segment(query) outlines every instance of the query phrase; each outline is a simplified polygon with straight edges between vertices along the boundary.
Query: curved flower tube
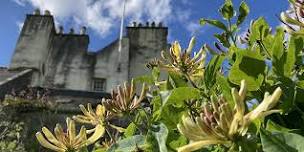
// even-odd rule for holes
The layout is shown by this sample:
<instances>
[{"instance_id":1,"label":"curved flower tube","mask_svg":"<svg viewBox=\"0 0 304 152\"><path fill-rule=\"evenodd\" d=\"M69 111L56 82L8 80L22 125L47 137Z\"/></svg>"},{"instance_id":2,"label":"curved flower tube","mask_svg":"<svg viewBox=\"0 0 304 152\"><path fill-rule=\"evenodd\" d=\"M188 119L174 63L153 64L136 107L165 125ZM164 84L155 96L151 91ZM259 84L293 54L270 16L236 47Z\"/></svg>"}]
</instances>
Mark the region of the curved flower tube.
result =
<instances>
[{"instance_id":1,"label":"curved flower tube","mask_svg":"<svg viewBox=\"0 0 304 152\"><path fill-rule=\"evenodd\" d=\"M95 132L88 138L87 139L86 128L82 126L78 135L76 135L75 122L69 118L67 118L66 121L67 126L67 130L68 131L64 132L62 127L58 123L54 129L54 135L45 127L42 128L42 132L38 132L36 133L36 137L39 143L44 147L52 150L57 152L61 152L78 151L84 147L85 147L96 142L99 138L103 136L105 131L104 127L101 125L97 125L95 129Z\"/></svg>"},{"instance_id":2,"label":"curved flower tube","mask_svg":"<svg viewBox=\"0 0 304 152\"><path fill-rule=\"evenodd\" d=\"M201 78L203 75L204 71L204 67L206 55L206 53L204 49L200 49L197 53L195 53L193 57L191 57L194 45L195 45L195 39L193 36L191 40L190 40L188 48L184 51L182 51L182 49L180 45L177 41L173 43L169 51L169 54L166 54L163 50L161 55L163 60L159 62L160 67L169 71L172 71L183 74L190 78L191 80L195 80L197 78Z\"/></svg>"},{"instance_id":3,"label":"curved flower tube","mask_svg":"<svg viewBox=\"0 0 304 152\"><path fill-rule=\"evenodd\" d=\"M253 110L245 114L245 105L246 91L247 85L243 79L241 82L241 88L237 92L235 88L232 89L232 94L235 105L234 109L230 108L227 101L222 96L218 101L213 101L209 104L205 105L199 116L193 119L189 116L183 116L181 123L177 126L179 131L190 140L189 144L179 148L178 149L179 152L186 152L198 150L204 147L209 145L220 144L228 146L232 144L238 136L244 136L247 132L249 126L253 121L257 119L262 118L273 113L281 112L278 110L270 110L275 106L276 106L282 93L282 91L279 87L274 91L272 95L265 93L264 100Z\"/></svg>"},{"instance_id":4,"label":"curved flower tube","mask_svg":"<svg viewBox=\"0 0 304 152\"><path fill-rule=\"evenodd\" d=\"M88 124L94 125L95 126L99 124L102 125L104 125L105 117L106 119L107 113L105 107L102 105L98 104L96 108L96 111L94 111L91 104L89 102L87 105L87 110L83 105L79 105L80 108L83 113L83 115L79 115L73 116L73 119L78 122Z\"/></svg>"},{"instance_id":5,"label":"curved flower tube","mask_svg":"<svg viewBox=\"0 0 304 152\"><path fill-rule=\"evenodd\" d=\"M145 97L146 95L147 90L145 84L142 85L142 88L141 93L139 97L136 96L136 88L133 80L132 80L130 85L126 84L128 83L126 81L123 86L118 86L116 90L112 90L112 95L111 93L112 98L111 99L107 99L103 98L102 101L102 103L108 111L112 112L110 113L113 114L120 115L124 113L130 113L132 112L140 106L140 104Z\"/></svg>"}]
</instances>

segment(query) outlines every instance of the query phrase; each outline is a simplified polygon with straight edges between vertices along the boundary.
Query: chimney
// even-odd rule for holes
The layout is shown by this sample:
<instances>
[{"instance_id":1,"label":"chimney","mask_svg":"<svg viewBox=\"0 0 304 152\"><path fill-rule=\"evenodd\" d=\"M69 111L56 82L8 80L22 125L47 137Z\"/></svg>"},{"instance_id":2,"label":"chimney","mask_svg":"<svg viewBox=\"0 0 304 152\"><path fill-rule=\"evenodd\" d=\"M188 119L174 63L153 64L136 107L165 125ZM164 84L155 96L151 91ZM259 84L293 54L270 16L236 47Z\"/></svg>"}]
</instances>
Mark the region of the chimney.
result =
<instances>
[{"instance_id":1,"label":"chimney","mask_svg":"<svg viewBox=\"0 0 304 152\"><path fill-rule=\"evenodd\" d=\"M40 8L39 10L38 8L34 10L33 14L36 15L40 15Z\"/></svg>"},{"instance_id":2,"label":"chimney","mask_svg":"<svg viewBox=\"0 0 304 152\"><path fill-rule=\"evenodd\" d=\"M69 34L74 34L74 29L72 28L70 28L70 30Z\"/></svg>"},{"instance_id":3,"label":"chimney","mask_svg":"<svg viewBox=\"0 0 304 152\"><path fill-rule=\"evenodd\" d=\"M63 34L64 30L63 26L59 26L59 29L58 34Z\"/></svg>"},{"instance_id":4,"label":"chimney","mask_svg":"<svg viewBox=\"0 0 304 152\"><path fill-rule=\"evenodd\" d=\"M85 35L86 33L87 28L84 26L83 26L80 31L80 35Z\"/></svg>"},{"instance_id":5,"label":"chimney","mask_svg":"<svg viewBox=\"0 0 304 152\"><path fill-rule=\"evenodd\" d=\"M49 10L45 10L44 13L44 15L48 16L51 15L50 11Z\"/></svg>"},{"instance_id":6,"label":"chimney","mask_svg":"<svg viewBox=\"0 0 304 152\"><path fill-rule=\"evenodd\" d=\"M151 27L155 27L155 22L153 21L151 25Z\"/></svg>"},{"instance_id":7,"label":"chimney","mask_svg":"<svg viewBox=\"0 0 304 152\"><path fill-rule=\"evenodd\" d=\"M135 22L133 22L133 27L136 27L137 25L137 23Z\"/></svg>"},{"instance_id":8,"label":"chimney","mask_svg":"<svg viewBox=\"0 0 304 152\"><path fill-rule=\"evenodd\" d=\"M158 26L160 27L163 27L163 23L161 22L160 21Z\"/></svg>"}]
</instances>

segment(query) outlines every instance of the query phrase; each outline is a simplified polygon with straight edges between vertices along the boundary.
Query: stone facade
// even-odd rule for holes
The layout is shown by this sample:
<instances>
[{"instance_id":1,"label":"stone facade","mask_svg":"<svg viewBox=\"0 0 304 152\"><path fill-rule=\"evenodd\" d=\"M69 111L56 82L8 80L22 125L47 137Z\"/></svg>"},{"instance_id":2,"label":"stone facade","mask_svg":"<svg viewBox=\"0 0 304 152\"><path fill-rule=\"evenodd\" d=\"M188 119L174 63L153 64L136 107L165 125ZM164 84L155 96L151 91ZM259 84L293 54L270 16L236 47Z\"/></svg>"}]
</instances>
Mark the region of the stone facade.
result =
<instances>
[{"instance_id":1,"label":"stone facade","mask_svg":"<svg viewBox=\"0 0 304 152\"><path fill-rule=\"evenodd\" d=\"M36 87L52 88L73 90L90 91L104 91L108 92L115 86L129 80L134 77L142 75L146 73L145 64L151 59L159 56L161 51L167 48L167 40L168 28L164 27L160 24L148 23L144 26L134 23L132 27L126 27L126 34L123 38L122 42L121 61L117 60L119 55L118 50L119 40L115 41L106 47L95 52L88 52L89 37L85 32L84 26L78 35L72 28L69 33L63 33L62 27L56 32L53 16L48 12L43 15L37 12L34 14L28 14L18 40L9 68L10 71L29 69L33 69L32 76L31 86Z\"/></svg>"}]
</instances>

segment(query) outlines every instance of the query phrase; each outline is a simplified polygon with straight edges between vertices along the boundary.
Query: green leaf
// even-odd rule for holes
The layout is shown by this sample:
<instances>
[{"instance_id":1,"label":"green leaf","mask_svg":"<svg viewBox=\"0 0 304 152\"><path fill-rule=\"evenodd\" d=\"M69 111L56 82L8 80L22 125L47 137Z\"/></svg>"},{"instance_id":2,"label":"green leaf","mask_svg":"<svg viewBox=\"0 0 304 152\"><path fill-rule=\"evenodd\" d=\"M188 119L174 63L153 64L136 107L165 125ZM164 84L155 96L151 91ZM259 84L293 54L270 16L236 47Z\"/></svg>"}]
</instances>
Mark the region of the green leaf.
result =
<instances>
[{"instance_id":1,"label":"green leaf","mask_svg":"<svg viewBox=\"0 0 304 152\"><path fill-rule=\"evenodd\" d=\"M281 132L288 132L292 131L292 130L281 126L277 124L270 120L267 121L267 125L266 129L271 132L276 132L274 131Z\"/></svg>"},{"instance_id":2,"label":"green leaf","mask_svg":"<svg viewBox=\"0 0 304 152\"><path fill-rule=\"evenodd\" d=\"M160 152L167 152L166 141L168 136L168 132L169 132L166 126L162 123L158 125L151 125L153 126L151 127L155 129L152 129L151 128L152 134L157 141L158 143L158 147Z\"/></svg>"},{"instance_id":3,"label":"green leaf","mask_svg":"<svg viewBox=\"0 0 304 152\"><path fill-rule=\"evenodd\" d=\"M230 47L229 38L228 36L225 32L221 34L214 34L214 38L215 36L219 42L224 46L227 48L229 48Z\"/></svg>"},{"instance_id":4,"label":"green leaf","mask_svg":"<svg viewBox=\"0 0 304 152\"><path fill-rule=\"evenodd\" d=\"M118 141L114 144L108 149L108 152L129 152L136 151L138 148L143 149L144 149L146 145L145 144L145 136L141 135L136 135Z\"/></svg>"},{"instance_id":5,"label":"green leaf","mask_svg":"<svg viewBox=\"0 0 304 152\"><path fill-rule=\"evenodd\" d=\"M296 57L303 48L303 39L300 37L291 36L290 40L286 54L286 62L284 64L284 76L289 77L292 75L292 72L294 68L296 60Z\"/></svg>"},{"instance_id":6,"label":"green leaf","mask_svg":"<svg viewBox=\"0 0 304 152\"><path fill-rule=\"evenodd\" d=\"M175 150L179 147L186 145L188 142L187 138L179 133L177 130L170 130L169 133L167 140L168 146L170 148L174 150Z\"/></svg>"},{"instance_id":7,"label":"green leaf","mask_svg":"<svg viewBox=\"0 0 304 152\"><path fill-rule=\"evenodd\" d=\"M184 103L184 101L192 99L196 99L200 98L200 92L198 89L191 87L178 87L180 88L176 88L170 91L162 91L161 93L162 101L162 105L164 106L169 105L173 105L176 107L183 107Z\"/></svg>"},{"instance_id":8,"label":"green leaf","mask_svg":"<svg viewBox=\"0 0 304 152\"><path fill-rule=\"evenodd\" d=\"M132 121L126 129L124 133L125 138L126 137L130 137L134 135L136 131L137 127L136 126Z\"/></svg>"},{"instance_id":9,"label":"green leaf","mask_svg":"<svg viewBox=\"0 0 304 152\"><path fill-rule=\"evenodd\" d=\"M160 69L156 67L154 67L152 71L152 76L154 80L154 81L158 81L158 80L160 76Z\"/></svg>"},{"instance_id":10,"label":"green leaf","mask_svg":"<svg viewBox=\"0 0 304 152\"><path fill-rule=\"evenodd\" d=\"M304 80L300 81L297 82L297 87L302 88L300 89L304 89Z\"/></svg>"},{"instance_id":11,"label":"green leaf","mask_svg":"<svg viewBox=\"0 0 304 152\"><path fill-rule=\"evenodd\" d=\"M134 78L134 82L137 83L141 83L152 84L150 85L154 84L154 80L152 76L150 75L145 75L141 76Z\"/></svg>"},{"instance_id":12,"label":"green leaf","mask_svg":"<svg viewBox=\"0 0 304 152\"><path fill-rule=\"evenodd\" d=\"M170 105L162 108L161 112L161 116L160 122L163 122L169 129L173 129L177 128L177 124L181 121L182 116L187 113L187 109L183 107L175 107Z\"/></svg>"},{"instance_id":13,"label":"green leaf","mask_svg":"<svg viewBox=\"0 0 304 152\"><path fill-rule=\"evenodd\" d=\"M274 62L279 59L280 59L284 52L284 45L283 47L284 36L285 34L283 29L281 28L277 28L276 33L275 37L274 35L274 41L273 39L272 45L271 54L273 58Z\"/></svg>"},{"instance_id":14,"label":"green leaf","mask_svg":"<svg viewBox=\"0 0 304 152\"><path fill-rule=\"evenodd\" d=\"M173 72L169 72L169 81L172 87L176 88L181 87L186 87L188 86L187 79L181 75L177 73Z\"/></svg>"},{"instance_id":15,"label":"green leaf","mask_svg":"<svg viewBox=\"0 0 304 152\"><path fill-rule=\"evenodd\" d=\"M225 100L226 98L231 108L234 108L234 104L233 99L231 93L231 88L229 84L228 79L219 73L218 73L216 77L217 83L215 84L219 85L220 88L225 98Z\"/></svg>"},{"instance_id":16,"label":"green leaf","mask_svg":"<svg viewBox=\"0 0 304 152\"><path fill-rule=\"evenodd\" d=\"M303 146L304 137L297 134L292 133L276 132L271 133L265 130L261 129L261 132L260 132L263 149L263 151L268 152L300 152L304 151L304 144Z\"/></svg>"},{"instance_id":17,"label":"green leaf","mask_svg":"<svg viewBox=\"0 0 304 152\"><path fill-rule=\"evenodd\" d=\"M251 45L256 44L257 40L261 40L260 41L265 39L268 35L270 33L269 26L263 17L261 17L259 18L253 22L252 26L250 28L251 34L250 32L249 41Z\"/></svg>"},{"instance_id":18,"label":"green leaf","mask_svg":"<svg viewBox=\"0 0 304 152\"><path fill-rule=\"evenodd\" d=\"M243 23L243 22L249 13L250 10L248 6L245 2L246 1L242 1L239 8L239 15L237 20L237 24L238 26Z\"/></svg>"},{"instance_id":19,"label":"green leaf","mask_svg":"<svg viewBox=\"0 0 304 152\"><path fill-rule=\"evenodd\" d=\"M201 26L202 25L209 24L224 30L227 31L227 28L225 24L218 20L207 19L201 18L200 21Z\"/></svg>"},{"instance_id":20,"label":"green leaf","mask_svg":"<svg viewBox=\"0 0 304 152\"><path fill-rule=\"evenodd\" d=\"M219 10L222 15L224 19L229 20L234 16L234 13L233 4L231 0L225 0L225 1L224 5L219 9L221 10Z\"/></svg>"},{"instance_id":21,"label":"green leaf","mask_svg":"<svg viewBox=\"0 0 304 152\"><path fill-rule=\"evenodd\" d=\"M218 55L214 55L211 60L208 64L205 71L204 76L204 80L207 87L208 88L212 88L214 85L216 81L216 78L217 74L221 68L223 62L225 58L222 56Z\"/></svg>"},{"instance_id":22,"label":"green leaf","mask_svg":"<svg viewBox=\"0 0 304 152\"><path fill-rule=\"evenodd\" d=\"M245 80L247 84L249 92L250 91L255 91L259 89L263 82L264 78L264 73L266 66L266 65L263 58L257 51L243 50L239 50L236 54L236 60L231 69L228 76L229 81L234 84L239 85L240 85L241 80Z\"/></svg>"}]
</instances>

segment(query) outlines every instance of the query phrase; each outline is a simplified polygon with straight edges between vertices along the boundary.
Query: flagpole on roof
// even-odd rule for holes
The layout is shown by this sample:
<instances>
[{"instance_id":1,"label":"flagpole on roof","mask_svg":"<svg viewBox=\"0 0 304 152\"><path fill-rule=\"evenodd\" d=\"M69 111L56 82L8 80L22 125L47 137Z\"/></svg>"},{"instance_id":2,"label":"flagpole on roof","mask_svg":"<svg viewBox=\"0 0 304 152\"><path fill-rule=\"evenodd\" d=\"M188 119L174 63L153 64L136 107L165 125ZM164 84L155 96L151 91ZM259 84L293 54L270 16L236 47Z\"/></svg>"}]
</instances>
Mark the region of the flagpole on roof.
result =
<instances>
[{"instance_id":1,"label":"flagpole on roof","mask_svg":"<svg viewBox=\"0 0 304 152\"><path fill-rule=\"evenodd\" d=\"M120 72L121 68L121 58L122 44L123 34L124 24L124 20L126 5L126 1L128 0L122 0L124 1L123 4L123 8L121 18L120 33L119 39L118 54L118 66L117 71Z\"/></svg>"}]
</instances>

